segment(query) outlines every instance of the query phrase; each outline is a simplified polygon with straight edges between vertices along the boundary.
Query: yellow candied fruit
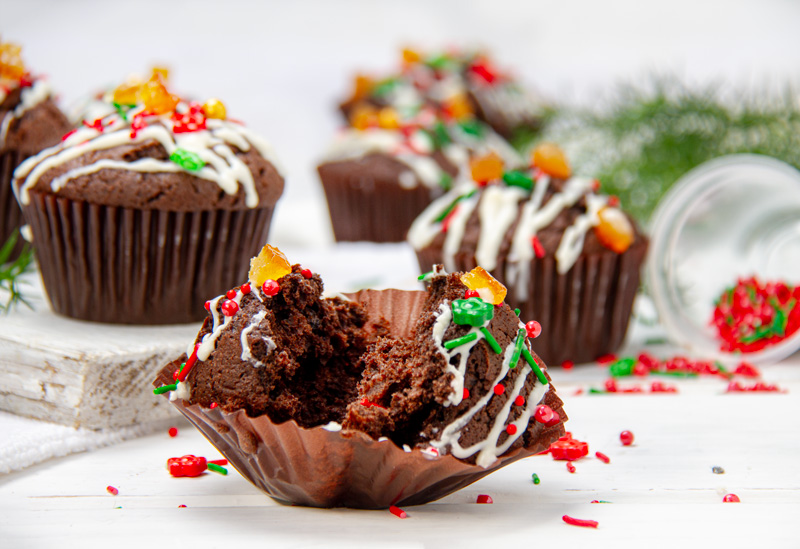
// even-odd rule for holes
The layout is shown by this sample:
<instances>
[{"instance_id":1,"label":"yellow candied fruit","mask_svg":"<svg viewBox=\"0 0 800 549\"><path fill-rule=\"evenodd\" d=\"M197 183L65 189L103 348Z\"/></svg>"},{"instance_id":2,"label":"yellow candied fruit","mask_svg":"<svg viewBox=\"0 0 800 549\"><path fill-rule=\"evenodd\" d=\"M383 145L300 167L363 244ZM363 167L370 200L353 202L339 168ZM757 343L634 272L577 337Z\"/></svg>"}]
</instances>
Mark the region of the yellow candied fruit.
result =
<instances>
[{"instance_id":1,"label":"yellow candied fruit","mask_svg":"<svg viewBox=\"0 0 800 549\"><path fill-rule=\"evenodd\" d=\"M121 105L133 105L137 103L139 99L139 95L142 84L136 81L129 81L118 86L113 93L113 101Z\"/></svg>"},{"instance_id":2,"label":"yellow candied fruit","mask_svg":"<svg viewBox=\"0 0 800 549\"><path fill-rule=\"evenodd\" d=\"M491 152L484 156L472 159L470 162L471 173L473 180L479 183L483 183L502 178L504 171L503 159L496 152Z\"/></svg>"},{"instance_id":3,"label":"yellow candied fruit","mask_svg":"<svg viewBox=\"0 0 800 549\"><path fill-rule=\"evenodd\" d=\"M154 66L151 70L151 80L157 79L163 82L167 81L169 77L169 69L165 67L161 66Z\"/></svg>"},{"instance_id":4,"label":"yellow candied fruit","mask_svg":"<svg viewBox=\"0 0 800 549\"><path fill-rule=\"evenodd\" d=\"M599 220L599 224L594 227L595 233L599 241L606 247L619 254L625 252L633 242L635 236L633 226L625 215L620 209L606 206L599 210L598 214Z\"/></svg>"},{"instance_id":5,"label":"yellow candied fruit","mask_svg":"<svg viewBox=\"0 0 800 549\"><path fill-rule=\"evenodd\" d=\"M291 266L285 255L277 248L269 245L265 245L257 256L251 259L249 275L249 281L260 288L268 279L277 280L291 272Z\"/></svg>"},{"instance_id":6,"label":"yellow candied fruit","mask_svg":"<svg viewBox=\"0 0 800 549\"><path fill-rule=\"evenodd\" d=\"M421 59L421 55L416 51L412 49L408 48L404 48L402 51L402 58L405 63L409 64L418 63Z\"/></svg>"},{"instance_id":7,"label":"yellow candied fruit","mask_svg":"<svg viewBox=\"0 0 800 549\"><path fill-rule=\"evenodd\" d=\"M476 291L482 299L495 305L502 303L506 297L507 291L506 287L489 274L486 270L479 266L468 273L462 274L461 279L462 283L470 289Z\"/></svg>"},{"instance_id":8,"label":"yellow candied fruit","mask_svg":"<svg viewBox=\"0 0 800 549\"><path fill-rule=\"evenodd\" d=\"M457 120L461 120L467 118L472 117L474 113L471 105L467 97L464 94L460 93L449 97L444 103L444 110L452 117Z\"/></svg>"},{"instance_id":9,"label":"yellow candied fruit","mask_svg":"<svg viewBox=\"0 0 800 549\"><path fill-rule=\"evenodd\" d=\"M532 164L543 172L553 177L564 179L569 178L572 172L566 156L560 147L551 143L544 143L537 146L534 150L532 156Z\"/></svg>"},{"instance_id":10,"label":"yellow candied fruit","mask_svg":"<svg viewBox=\"0 0 800 549\"><path fill-rule=\"evenodd\" d=\"M20 80L24 76L26 72L24 64L21 58L21 46L11 43L0 43L0 77L15 80Z\"/></svg>"},{"instance_id":11,"label":"yellow candied fruit","mask_svg":"<svg viewBox=\"0 0 800 549\"><path fill-rule=\"evenodd\" d=\"M215 98L210 98L203 104L202 108L207 118L224 120L226 117L226 108L223 102Z\"/></svg>"},{"instance_id":12,"label":"yellow candied fruit","mask_svg":"<svg viewBox=\"0 0 800 549\"><path fill-rule=\"evenodd\" d=\"M400 125L399 115L396 110L390 107L383 107L378 113L378 126L385 129L397 129Z\"/></svg>"},{"instance_id":13,"label":"yellow candied fruit","mask_svg":"<svg viewBox=\"0 0 800 549\"><path fill-rule=\"evenodd\" d=\"M163 114L173 111L179 100L178 98L170 94L161 81L157 78L152 78L140 87L140 95L147 111L156 114Z\"/></svg>"},{"instance_id":14,"label":"yellow candied fruit","mask_svg":"<svg viewBox=\"0 0 800 549\"><path fill-rule=\"evenodd\" d=\"M378 114L375 108L368 104L361 103L355 106L350 117L351 126L356 129L363 130L378 124Z\"/></svg>"}]
</instances>

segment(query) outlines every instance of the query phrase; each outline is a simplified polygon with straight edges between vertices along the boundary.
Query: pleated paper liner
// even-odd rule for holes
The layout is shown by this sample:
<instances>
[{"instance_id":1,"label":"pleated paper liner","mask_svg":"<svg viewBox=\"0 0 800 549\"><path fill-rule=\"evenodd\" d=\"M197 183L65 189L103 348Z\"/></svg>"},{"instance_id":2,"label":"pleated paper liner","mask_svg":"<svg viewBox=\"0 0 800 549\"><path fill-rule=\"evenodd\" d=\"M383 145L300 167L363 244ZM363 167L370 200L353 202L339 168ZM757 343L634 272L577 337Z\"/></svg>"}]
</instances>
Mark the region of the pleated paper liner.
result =
<instances>
[{"instance_id":1,"label":"pleated paper liner","mask_svg":"<svg viewBox=\"0 0 800 549\"><path fill-rule=\"evenodd\" d=\"M0 217L0 247L4 244L12 234L24 224L23 214L15 197L12 186L13 173L17 166L23 162L28 156L17 151L8 151L0 154ZM11 254L11 259L17 258L24 245L24 241L20 235Z\"/></svg>"},{"instance_id":2,"label":"pleated paper liner","mask_svg":"<svg viewBox=\"0 0 800 549\"><path fill-rule=\"evenodd\" d=\"M506 257L502 257L491 274L508 287L507 303L513 308L520 308L522 321L537 320L542 326L541 336L532 341L533 350L548 364L556 365L568 360L580 363L592 361L598 357L616 351L624 341L640 279L640 269L645 257L648 243L646 238L640 236L623 255L609 250L580 256L573 267L563 275L558 273L555 259L552 255L532 260L528 289L528 298L523 301L517 299L513 287L505 281ZM429 248L416 251L420 267L423 272L430 270L432 265L442 262L441 250ZM461 252L454 259L459 270L469 271L476 266L474 254Z\"/></svg>"},{"instance_id":3,"label":"pleated paper liner","mask_svg":"<svg viewBox=\"0 0 800 549\"><path fill-rule=\"evenodd\" d=\"M249 261L266 242L273 208L187 212L144 210L98 205L31 191L29 204L24 207L25 216L32 229L40 271L48 297L55 312L73 318L107 323L156 325L195 322L205 318L204 301L246 281Z\"/></svg>"},{"instance_id":4,"label":"pleated paper liner","mask_svg":"<svg viewBox=\"0 0 800 549\"><path fill-rule=\"evenodd\" d=\"M403 188L398 181L398 174L409 169L402 166L393 173L377 167L369 156L363 161L357 160L325 163L319 166L318 170L325 193L336 241L400 242L405 240L407 232L413 221L436 196L441 193L438 189L432 190L421 184L411 188Z\"/></svg>"},{"instance_id":5,"label":"pleated paper liner","mask_svg":"<svg viewBox=\"0 0 800 549\"><path fill-rule=\"evenodd\" d=\"M376 440L358 431L330 431L322 427L302 428L292 420L275 425L266 415L250 418L243 409L228 413L219 408L209 409L179 399L172 402L206 437L247 480L281 503L319 507L387 508L391 505L419 505L439 499L474 482L498 469L525 457L543 452L564 432L563 422L549 428L533 421L535 443L504 454L488 469L463 462L449 455L435 456L417 450L405 451L389 440ZM354 295L354 299L367 305L371 319L383 315L389 322L391 333L410 333L409 313L421 310L423 292L405 292L398 290L373 291L369 290ZM173 384L173 372L179 363L173 362L162 369L153 385ZM543 401L565 418L562 403L553 390L548 390Z\"/></svg>"}]
</instances>

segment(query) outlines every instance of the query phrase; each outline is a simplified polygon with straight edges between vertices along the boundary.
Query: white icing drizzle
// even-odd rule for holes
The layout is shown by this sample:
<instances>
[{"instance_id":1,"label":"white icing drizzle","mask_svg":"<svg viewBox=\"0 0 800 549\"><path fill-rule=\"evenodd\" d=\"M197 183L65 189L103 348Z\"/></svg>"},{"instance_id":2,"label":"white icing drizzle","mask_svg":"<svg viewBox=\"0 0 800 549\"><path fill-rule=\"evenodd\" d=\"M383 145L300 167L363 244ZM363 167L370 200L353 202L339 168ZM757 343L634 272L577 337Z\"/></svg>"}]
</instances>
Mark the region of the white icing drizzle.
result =
<instances>
[{"instance_id":1,"label":"white icing drizzle","mask_svg":"<svg viewBox=\"0 0 800 549\"><path fill-rule=\"evenodd\" d=\"M248 339L248 336L253 329L257 327L266 316L266 311L260 311L252 317L250 324L242 330L240 338L242 350L241 357L241 361L250 363L255 367L261 367L265 364L253 357ZM276 349L276 345L273 339L262 335L262 339L267 346L266 353L268 356L272 351Z\"/></svg>"},{"instance_id":2,"label":"white icing drizzle","mask_svg":"<svg viewBox=\"0 0 800 549\"><path fill-rule=\"evenodd\" d=\"M563 274L567 272L575 262L580 254L583 247L586 233L592 227L598 225L600 220L598 214L599 210L605 206L608 200L607 197L590 194L586 196L587 208L586 212L578 217L571 226L567 227L563 235L555 255L557 262L557 267L559 274Z\"/></svg>"},{"instance_id":3,"label":"white icing drizzle","mask_svg":"<svg viewBox=\"0 0 800 549\"><path fill-rule=\"evenodd\" d=\"M50 96L51 92L49 85L41 79L34 81L31 86L22 89L20 95L20 102L13 111L7 112L0 124L0 149L4 146L9 129L14 120L20 119L26 112L44 101ZM2 97L0 97L0 103L6 98L4 92Z\"/></svg>"},{"instance_id":4,"label":"white icing drizzle","mask_svg":"<svg viewBox=\"0 0 800 549\"><path fill-rule=\"evenodd\" d=\"M527 193L524 189L515 187L511 188L504 188L496 185L490 187L485 190L479 204L478 210L481 226L486 228L481 231L475 254L478 264L490 272L496 267L497 251L506 233L516 217L518 212L518 203L526 197Z\"/></svg>"},{"instance_id":5,"label":"white icing drizzle","mask_svg":"<svg viewBox=\"0 0 800 549\"><path fill-rule=\"evenodd\" d=\"M245 163L236 156L231 146L245 152L253 147L281 173L280 168L271 147L265 141L243 126L233 122L214 119L206 119L206 129L192 132L176 133L172 132L173 124L168 115L162 115L154 119L148 118L148 126L137 131L136 137L131 137L131 125L115 112L103 118L105 127L103 131L87 127L80 128L61 144L43 151L25 161L15 172L15 192L22 203L27 204L29 200L29 191L44 173L53 168L92 151L105 150L130 143L138 143L150 140L158 141L169 156L179 148L196 154L207 164L198 171L188 172L197 177L215 182L228 194L236 194L240 186L244 191L246 205L251 208L258 206L259 200L252 173ZM140 172L176 172L185 170L171 161L162 161L150 158L129 162L101 159L91 164L71 170L52 181L53 192L57 192L72 179L104 169L125 169ZM130 110L127 115L129 120L144 107Z\"/></svg>"},{"instance_id":6,"label":"white icing drizzle","mask_svg":"<svg viewBox=\"0 0 800 549\"><path fill-rule=\"evenodd\" d=\"M479 201L481 195L477 194L469 198L460 201L451 215L445 240L443 247L443 261L446 269L451 272L456 272L458 268L455 262L454 258L460 247L468 220Z\"/></svg>"},{"instance_id":7,"label":"white icing drizzle","mask_svg":"<svg viewBox=\"0 0 800 549\"><path fill-rule=\"evenodd\" d=\"M341 424L334 421L332 421L322 426L323 429L330 432L339 432L343 429Z\"/></svg>"}]
</instances>

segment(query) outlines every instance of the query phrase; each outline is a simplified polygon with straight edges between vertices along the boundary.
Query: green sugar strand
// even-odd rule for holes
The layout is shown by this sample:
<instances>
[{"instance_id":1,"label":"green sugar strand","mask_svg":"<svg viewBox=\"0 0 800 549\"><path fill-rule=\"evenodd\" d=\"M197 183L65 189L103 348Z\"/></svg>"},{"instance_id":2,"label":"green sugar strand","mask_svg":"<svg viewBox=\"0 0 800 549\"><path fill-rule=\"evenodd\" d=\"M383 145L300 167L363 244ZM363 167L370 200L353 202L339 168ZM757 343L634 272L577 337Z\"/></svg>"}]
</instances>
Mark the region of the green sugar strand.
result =
<instances>
[{"instance_id":1,"label":"green sugar strand","mask_svg":"<svg viewBox=\"0 0 800 549\"><path fill-rule=\"evenodd\" d=\"M213 463L208 463L207 466L208 469L215 472L223 475L227 475L228 473L227 469Z\"/></svg>"},{"instance_id":2,"label":"green sugar strand","mask_svg":"<svg viewBox=\"0 0 800 549\"><path fill-rule=\"evenodd\" d=\"M524 344L526 330L520 328L518 335L512 355L509 366L511 369L515 368L519 360Z\"/></svg>"},{"instance_id":3,"label":"green sugar strand","mask_svg":"<svg viewBox=\"0 0 800 549\"><path fill-rule=\"evenodd\" d=\"M502 350L500 346L489 330L485 327L481 327L480 330L484 336L485 339L489 345L496 354L501 354Z\"/></svg>"},{"instance_id":4,"label":"green sugar strand","mask_svg":"<svg viewBox=\"0 0 800 549\"><path fill-rule=\"evenodd\" d=\"M522 354L526 361L534 372L542 384L548 384L549 382L544 374L530 353L527 349L523 348Z\"/></svg>"},{"instance_id":5,"label":"green sugar strand","mask_svg":"<svg viewBox=\"0 0 800 549\"><path fill-rule=\"evenodd\" d=\"M159 387L155 388L153 391L154 394L159 395L167 392L176 390L177 388L177 384L172 384L170 385L166 385Z\"/></svg>"},{"instance_id":6,"label":"green sugar strand","mask_svg":"<svg viewBox=\"0 0 800 549\"><path fill-rule=\"evenodd\" d=\"M461 337L445 342L443 346L445 349L450 350L454 348L473 341L477 339L478 337L477 333L472 332Z\"/></svg>"}]
</instances>

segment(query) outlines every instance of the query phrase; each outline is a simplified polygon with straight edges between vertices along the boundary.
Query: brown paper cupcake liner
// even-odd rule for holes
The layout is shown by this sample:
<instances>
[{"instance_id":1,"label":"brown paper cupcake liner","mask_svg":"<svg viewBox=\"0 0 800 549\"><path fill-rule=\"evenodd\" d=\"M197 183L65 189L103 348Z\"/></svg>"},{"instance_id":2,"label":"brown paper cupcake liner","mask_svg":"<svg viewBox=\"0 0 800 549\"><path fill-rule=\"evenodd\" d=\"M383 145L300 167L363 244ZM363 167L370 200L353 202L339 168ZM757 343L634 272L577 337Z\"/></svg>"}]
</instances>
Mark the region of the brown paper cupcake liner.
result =
<instances>
[{"instance_id":1,"label":"brown paper cupcake liner","mask_svg":"<svg viewBox=\"0 0 800 549\"><path fill-rule=\"evenodd\" d=\"M647 240L640 236L624 254L618 254L610 250L598 253L582 254L571 269L563 275L558 273L555 258L551 255L532 261L528 289L528 298L523 301L516 299L514 288L505 281L506 259L502 258L491 274L510 289L505 301L512 307L521 308L520 317L525 320L536 320L542 325L542 334L531 343L535 351L548 364L559 364L567 360L580 363L592 361L598 357L615 351L623 344L640 280L640 271L647 249ZM431 266L442 261L441 252L430 248L416 251L420 267L423 272L430 270ZM455 261L458 269L468 271L476 266L474 255L467 253L456 254Z\"/></svg>"},{"instance_id":2,"label":"brown paper cupcake liner","mask_svg":"<svg viewBox=\"0 0 800 549\"><path fill-rule=\"evenodd\" d=\"M78 319L118 324L173 324L200 321L205 317L204 302L210 296L216 296L246 279L249 259L266 243L273 208L190 212L144 210L98 205L31 191L29 204L23 207L25 216L32 229L40 271L51 305L56 313Z\"/></svg>"},{"instance_id":3,"label":"brown paper cupcake liner","mask_svg":"<svg viewBox=\"0 0 800 549\"><path fill-rule=\"evenodd\" d=\"M428 187L420 184L413 188L403 188L396 179L388 180L374 176L362 169L344 170L330 168L342 163L322 164L318 169L327 201L335 238L340 241L400 242L405 240L407 232L414 220L436 196Z\"/></svg>"},{"instance_id":4,"label":"brown paper cupcake liner","mask_svg":"<svg viewBox=\"0 0 800 549\"><path fill-rule=\"evenodd\" d=\"M16 199L12 187L13 173L17 166L26 159L27 155L17 151L8 151L0 155L0 216L0 247L4 244L12 234L20 228L25 223L22 212ZM24 241L20 235L11 256L12 260L18 256L24 245Z\"/></svg>"},{"instance_id":5,"label":"brown paper cupcake liner","mask_svg":"<svg viewBox=\"0 0 800 549\"><path fill-rule=\"evenodd\" d=\"M178 399L172 402L206 437L247 480L264 492L282 503L320 507L385 508L391 505L419 505L439 499L472 483L500 468L525 457L543 452L564 432L563 421L549 428L539 424L535 443L502 455L492 466L485 468L461 461L449 455L434 456L417 449L406 451L387 439L375 440L360 431L330 431L323 427L303 428L292 420L275 425L266 415L250 418L243 409L229 413L217 408L209 409ZM370 319L384 317L389 323L391 333L400 336L410 335L412 322L407 319L412 314L416 317L424 302L425 292L378 291L366 290L350 296L366 306ZM173 383L174 362L163 368L154 383L155 387ZM552 390L548 390L543 401L560 414L562 420L566 418L561 402Z\"/></svg>"}]
</instances>

